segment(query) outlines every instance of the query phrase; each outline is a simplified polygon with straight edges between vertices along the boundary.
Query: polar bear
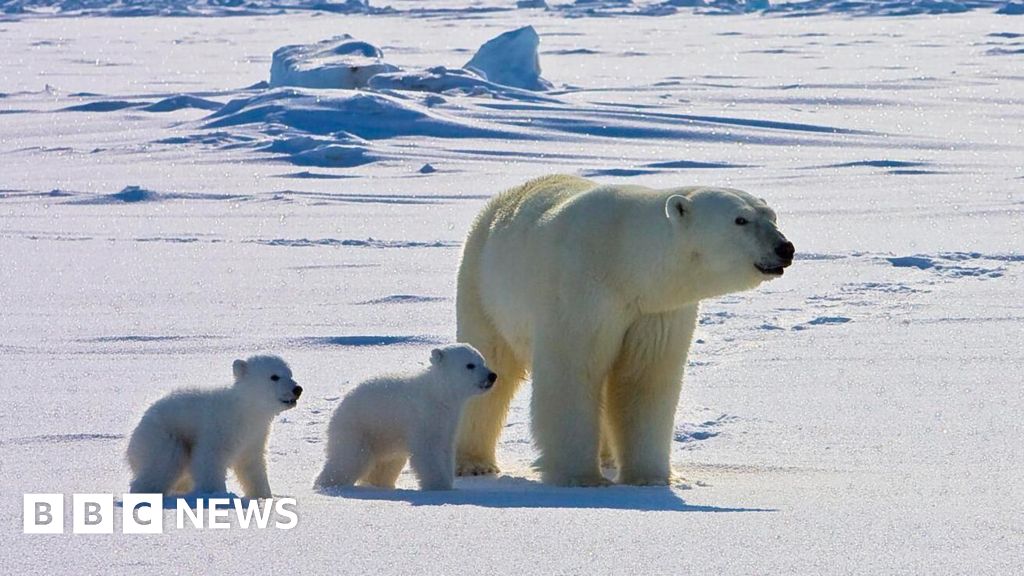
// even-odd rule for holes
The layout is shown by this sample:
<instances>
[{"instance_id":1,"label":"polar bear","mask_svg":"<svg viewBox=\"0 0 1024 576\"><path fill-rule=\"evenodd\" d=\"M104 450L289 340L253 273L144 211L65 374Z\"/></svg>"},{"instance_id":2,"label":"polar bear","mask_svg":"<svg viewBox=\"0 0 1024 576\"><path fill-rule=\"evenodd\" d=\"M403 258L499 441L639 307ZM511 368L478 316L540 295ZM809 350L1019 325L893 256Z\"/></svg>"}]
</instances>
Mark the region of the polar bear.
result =
<instances>
[{"instance_id":1,"label":"polar bear","mask_svg":"<svg viewBox=\"0 0 1024 576\"><path fill-rule=\"evenodd\" d=\"M164 493L171 491L213 493L226 492L226 469L231 467L248 498L271 498L265 462L265 450L271 422L278 413L295 407L303 389L295 383L289 365L277 356L254 356L246 360L235 360L233 364L234 384L230 387L209 390L187 389L176 391L155 402L144 414L129 441L127 458L134 475L130 488L131 492Z\"/></svg>"},{"instance_id":2,"label":"polar bear","mask_svg":"<svg viewBox=\"0 0 1024 576\"><path fill-rule=\"evenodd\" d=\"M485 393L494 386L498 376L488 368L479 352L467 345L454 345L433 350L429 367L421 373L405 376L385 376L363 383L346 396L335 412L329 425L326 463L315 483L318 488L347 487L358 482L384 488L394 488L395 482L408 459L423 490L448 490L452 488L454 472L454 439L463 406L469 398Z\"/></svg>"},{"instance_id":3,"label":"polar bear","mask_svg":"<svg viewBox=\"0 0 1024 576\"><path fill-rule=\"evenodd\" d=\"M464 475L497 473L495 447L512 396L529 369L533 384L531 413L533 437L541 455L537 463L545 483L587 486L608 484L599 466L599 450L606 443L618 468L617 483L660 486L670 482L670 447L683 370L695 325L699 300L748 289L779 276L792 263L794 248L778 228L774 211L762 200L738 190L706 187L655 189L630 185L603 185L575 176L555 175L534 180L496 196L484 208L472 226L462 254L457 287L457 336L478 348L499 376L494 392L467 403L457 438L457 472Z\"/></svg>"}]
</instances>

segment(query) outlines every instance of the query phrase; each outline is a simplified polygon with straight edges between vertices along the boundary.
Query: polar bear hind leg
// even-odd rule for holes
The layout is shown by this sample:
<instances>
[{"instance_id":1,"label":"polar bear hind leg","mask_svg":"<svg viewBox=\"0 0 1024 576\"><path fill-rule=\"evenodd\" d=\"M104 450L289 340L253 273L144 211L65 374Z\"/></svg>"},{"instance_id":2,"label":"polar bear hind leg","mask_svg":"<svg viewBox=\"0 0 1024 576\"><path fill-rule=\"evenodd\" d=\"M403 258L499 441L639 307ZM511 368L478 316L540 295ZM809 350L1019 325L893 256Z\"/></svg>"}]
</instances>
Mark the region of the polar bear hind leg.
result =
<instances>
[{"instance_id":1,"label":"polar bear hind leg","mask_svg":"<svg viewBox=\"0 0 1024 576\"><path fill-rule=\"evenodd\" d=\"M168 493L187 469L188 461L188 451L185 445L161 430L152 430L140 427L132 437L129 444L128 453L129 464L133 471L133 479L130 484L130 493Z\"/></svg>"},{"instance_id":2,"label":"polar bear hind leg","mask_svg":"<svg viewBox=\"0 0 1024 576\"><path fill-rule=\"evenodd\" d=\"M314 484L320 488L338 487L351 487L368 472L371 461L371 453L368 446L359 438L347 437L334 442L329 442L329 451L324 468Z\"/></svg>"},{"instance_id":3,"label":"polar bear hind leg","mask_svg":"<svg viewBox=\"0 0 1024 576\"><path fill-rule=\"evenodd\" d=\"M638 485L668 485L672 480L670 460L675 414L681 389L683 371L697 316L697 305L669 313L643 316L630 327L608 383L606 413L607 425L619 470L618 483Z\"/></svg>"},{"instance_id":4,"label":"polar bear hind leg","mask_svg":"<svg viewBox=\"0 0 1024 576\"><path fill-rule=\"evenodd\" d=\"M376 487L381 488L393 489L398 478L402 470L405 466L408 460L408 454L384 456L375 458L369 470L362 479L362 483Z\"/></svg>"},{"instance_id":5,"label":"polar bear hind leg","mask_svg":"<svg viewBox=\"0 0 1024 576\"><path fill-rule=\"evenodd\" d=\"M457 340L474 346L484 357L488 366L499 376L489 393L469 399L464 408L456 438L456 473L461 476L470 476L496 474L500 472L496 457L496 448L512 399L525 376L525 364L516 357L513 350L496 330L484 311L478 295L478 286L468 273L460 271L460 286L457 299L458 317Z\"/></svg>"}]
</instances>

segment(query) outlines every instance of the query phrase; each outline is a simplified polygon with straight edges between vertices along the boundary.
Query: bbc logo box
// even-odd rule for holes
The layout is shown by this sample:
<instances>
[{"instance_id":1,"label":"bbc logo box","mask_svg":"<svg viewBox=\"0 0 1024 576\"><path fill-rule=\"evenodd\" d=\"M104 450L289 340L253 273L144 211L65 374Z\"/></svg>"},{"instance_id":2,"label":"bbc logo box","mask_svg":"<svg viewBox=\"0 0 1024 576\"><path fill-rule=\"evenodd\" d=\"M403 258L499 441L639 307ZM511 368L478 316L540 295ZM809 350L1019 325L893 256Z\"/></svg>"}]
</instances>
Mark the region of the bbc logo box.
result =
<instances>
[{"instance_id":1,"label":"bbc logo box","mask_svg":"<svg viewBox=\"0 0 1024 576\"><path fill-rule=\"evenodd\" d=\"M76 534L110 534L114 533L115 502L112 494L72 494L72 532ZM121 504L121 531L126 534L155 534L163 532L163 496L159 494L125 494ZM23 531L27 534L61 534L65 530L64 494L25 494L23 504Z\"/></svg>"},{"instance_id":2,"label":"bbc logo box","mask_svg":"<svg viewBox=\"0 0 1024 576\"><path fill-rule=\"evenodd\" d=\"M24 534L59 534L64 532L64 494L25 494L23 504Z\"/></svg>"}]
</instances>

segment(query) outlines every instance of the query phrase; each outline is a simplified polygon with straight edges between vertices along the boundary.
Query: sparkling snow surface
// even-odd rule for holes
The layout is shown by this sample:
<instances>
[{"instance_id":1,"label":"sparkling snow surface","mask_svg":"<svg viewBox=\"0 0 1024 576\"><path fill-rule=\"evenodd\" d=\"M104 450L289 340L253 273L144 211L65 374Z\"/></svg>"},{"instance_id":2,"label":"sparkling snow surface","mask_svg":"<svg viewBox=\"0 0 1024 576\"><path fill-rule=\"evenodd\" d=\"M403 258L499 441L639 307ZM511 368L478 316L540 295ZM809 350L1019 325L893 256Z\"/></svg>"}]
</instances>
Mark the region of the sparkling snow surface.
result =
<instances>
[{"instance_id":1,"label":"sparkling snow surface","mask_svg":"<svg viewBox=\"0 0 1024 576\"><path fill-rule=\"evenodd\" d=\"M400 14L347 15L309 12L227 18L46 18L8 14L0 24L0 331L0 573L7 574L881 574L1016 574L1024 570L1024 77L1024 20L985 9L940 16L884 17L678 14L659 17L567 18L565 11L472 9L447 0L419 13L403 0ZM740 187L769 200L798 253L786 275L753 291L705 302L678 409L673 463L683 480L667 488L559 489L538 484L529 429L529 385L515 399L499 449L501 477L460 479L451 493L421 493L407 470L397 491L313 492L330 412L353 385L377 373L425 364L432 345L454 338L454 282L461 242L473 217L491 194L551 171L660 187L704 183ZM299 526L293 530L168 530L164 536L21 535L22 494L126 491L125 439L148 404L176 386L228 384L232 359L258 352L282 354L305 391L297 407L276 419L269 444L269 475L274 494L298 498ZM549 91L472 86L451 91L272 89L265 86L274 49L350 34L383 50L384 60L405 70L458 69L490 38L528 24L540 35L540 69Z\"/></svg>"}]
</instances>

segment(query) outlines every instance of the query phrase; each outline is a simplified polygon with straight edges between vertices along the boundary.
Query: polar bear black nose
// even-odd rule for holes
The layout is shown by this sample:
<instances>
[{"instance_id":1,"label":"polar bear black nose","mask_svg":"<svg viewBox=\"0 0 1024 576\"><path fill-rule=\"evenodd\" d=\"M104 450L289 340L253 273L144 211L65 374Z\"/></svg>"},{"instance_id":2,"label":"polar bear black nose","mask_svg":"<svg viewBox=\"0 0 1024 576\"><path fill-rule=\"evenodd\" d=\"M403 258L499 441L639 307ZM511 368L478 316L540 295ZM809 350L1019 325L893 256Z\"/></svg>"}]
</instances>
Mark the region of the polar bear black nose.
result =
<instances>
[{"instance_id":1,"label":"polar bear black nose","mask_svg":"<svg viewBox=\"0 0 1024 576\"><path fill-rule=\"evenodd\" d=\"M294 396L297 398L300 396L303 390L301 386L295 386L292 391Z\"/></svg>"},{"instance_id":2,"label":"polar bear black nose","mask_svg":"<svg viewBox=\"0 0 1024 576\"><path fill-rule=\"evenodd\" d=\"M775 251L776 255L785 260L792 260L795 253L795 248L792 242L787 241L776 246Z\"/></svg>"},{"instance_id":3,"label":"polar bear black nose","mask_svg":"<svg viewBox=\"0 0 1024 576\"><path fill-rule=\"evenodd\" d=\"M488 381L492 383L496 382L497 378L498 377L496 373L491 372L488 376Z\"/></svg>"}]
</instances>

